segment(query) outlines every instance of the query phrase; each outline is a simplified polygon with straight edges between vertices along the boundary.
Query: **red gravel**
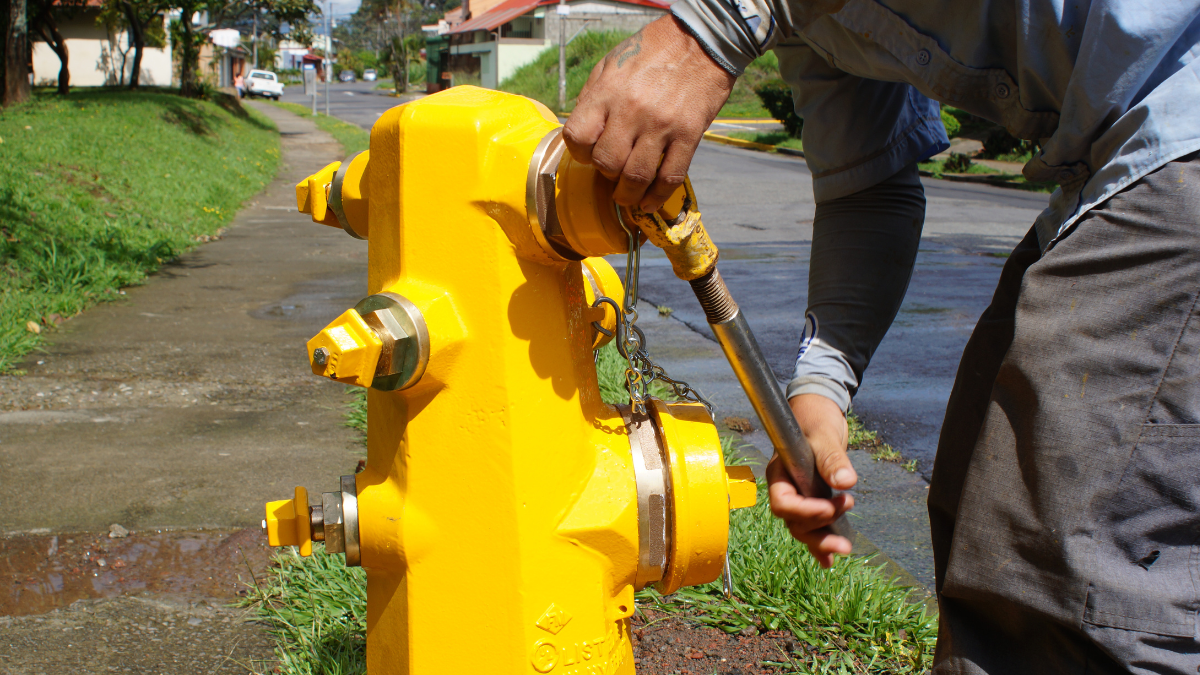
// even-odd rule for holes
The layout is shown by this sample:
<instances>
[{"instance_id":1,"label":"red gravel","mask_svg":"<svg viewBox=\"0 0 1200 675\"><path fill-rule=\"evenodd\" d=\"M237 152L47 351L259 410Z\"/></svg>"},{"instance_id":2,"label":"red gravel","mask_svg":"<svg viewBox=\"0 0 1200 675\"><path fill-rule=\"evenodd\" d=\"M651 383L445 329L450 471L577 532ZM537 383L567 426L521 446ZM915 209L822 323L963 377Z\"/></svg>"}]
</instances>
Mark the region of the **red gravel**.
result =
<instances>
[{"instance_id":1,"label":"red gravel","mask_svg":"<svg viewBox=\"0 0 1200 675\"><path fill-rule=\"evenodd\" d=\"M755 628L747 629L747 634L728 634L716 628L699 625L687 618L645 610L633 619L633 646L638 675L755 675L780 673L781 666L763 665L763 662L788 662L787 654L796 646L791 632L771 631L760 634Z\"/></svg>"}]
</instances>

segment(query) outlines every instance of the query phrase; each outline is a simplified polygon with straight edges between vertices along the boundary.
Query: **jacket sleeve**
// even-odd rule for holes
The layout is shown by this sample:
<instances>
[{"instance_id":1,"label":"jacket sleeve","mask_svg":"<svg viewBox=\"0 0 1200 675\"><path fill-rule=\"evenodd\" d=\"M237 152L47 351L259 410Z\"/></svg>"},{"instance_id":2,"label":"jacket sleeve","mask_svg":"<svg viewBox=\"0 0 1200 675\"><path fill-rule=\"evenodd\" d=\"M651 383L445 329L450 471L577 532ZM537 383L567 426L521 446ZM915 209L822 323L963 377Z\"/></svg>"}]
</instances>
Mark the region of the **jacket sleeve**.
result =
<instances>
[{"instance_id":1,"label":"jacket sleeve","mask_svg":"<svg viewBox=\"0 0 1200 675\"><path fill-rule=\"evenodd\" d=\"M897 314L911 277L925 214L925 198L915 163L871 187L847 196L817 204L810 264L808 301L809 333L796 360L794 374L787 388L787 398L803 394L819 394L831 399L847 410L873 354Z\"/></svg>"}]
</instances>

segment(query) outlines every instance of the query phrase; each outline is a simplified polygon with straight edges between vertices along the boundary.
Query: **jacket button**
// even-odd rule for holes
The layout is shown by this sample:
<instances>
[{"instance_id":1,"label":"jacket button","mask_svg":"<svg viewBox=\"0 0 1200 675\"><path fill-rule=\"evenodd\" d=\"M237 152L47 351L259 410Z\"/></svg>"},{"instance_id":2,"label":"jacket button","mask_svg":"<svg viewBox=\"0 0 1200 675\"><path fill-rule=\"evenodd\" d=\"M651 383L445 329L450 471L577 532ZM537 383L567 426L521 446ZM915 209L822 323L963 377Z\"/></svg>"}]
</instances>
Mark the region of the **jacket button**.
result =
<instances>
[{"instance_id":1,"label":"jacket button","mask_svg":"<svg viewBox=\"0 0 1200 675\"><path fill-rule=\"evenodd\" d=\"M1002 99L1006 99L1010 94L1010 89L1008 85L1004 83L998 83L995 88L995 94L998 98Z\"/></svg>"},{"instance_id":2,"label":"jacket button","mask_svg":"<svg viewBox=\"0 0 1200 675\"><path fill-rule=\"evenodd\" d=\"M931 55L929 51L925 49L922 49L917 52L916 57L916 61L918 65L924 66L929 64L931 60Z\"/></svg>"}]
</instances>

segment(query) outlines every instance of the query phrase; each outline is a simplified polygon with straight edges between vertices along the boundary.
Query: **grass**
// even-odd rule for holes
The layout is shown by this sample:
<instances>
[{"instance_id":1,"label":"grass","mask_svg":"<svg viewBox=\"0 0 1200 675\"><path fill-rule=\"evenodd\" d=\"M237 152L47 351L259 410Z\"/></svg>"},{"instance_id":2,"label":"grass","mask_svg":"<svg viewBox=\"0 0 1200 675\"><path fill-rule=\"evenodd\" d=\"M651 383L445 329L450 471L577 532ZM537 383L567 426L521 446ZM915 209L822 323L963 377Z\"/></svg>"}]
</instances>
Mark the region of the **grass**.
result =
<instances>
[{"instance_id":1,"label":"grass","mask_svg":"<svg viewBox=\"0 0 1200 675\"><path fill-rule=\"evenodd\" d=\"M899 464L909 472L915 472L918 467L917 460L907 460L891 446L881 441L877 432L866 429L862 422L854 413L850 411L847 415L847 421L849 430L848 441L848 448L852 450L866 450L877 461L885 461Z\"/></svg>"},{"instance_id":2,"label":"grass","mask_svg":"<svg viewBox=\"0 0 1200 675\"><path fill-rule=\"evenodd\" d=\"M784 131L778 131L763 132L749 131L740 131L726 132L728 136L757 143L782 147L802 151L803 147L800 139L792 137Z\"/></svg>"},{"instance_id":3,"label":"grass","mask_svg":"<svg viewBox=\"0 0 1200 675\"><path fill-rule=\"evenodd\" d=\"M757 506L732 512L730 527L730 564L734 582L732 598L725 598L719 581L682 590L666 598L649 589L638 594L639 605L668 613L685 615L688 619L729 632L783 630L792 632L800 646L790 654L781 654L776 664L785 673L809 674L860 673L926 673L931 666L937 631L935 618L922 603L910 603L909 588L894 583L867 558L843 557L829 570L822 570L770 513L765 486L760 480Z\"/></svg>"},{"instance_id":4,"label":"grass","mask_svg":"<svg viewBox=\"0 0 1200 675\"><path fill-rule=\"evenodd\" d=\"M1058 188L1057 184L1050 182L1029 182L1022 175L999 172L989 167L971 162L965 173L986 176L990 179L986 182L1035 192L1052 193ZM945 165L948 160L933 160L919 163L918 168L924 172L928 172L933 178L941 178L947 174L960 174L965 172L957 171L947 171Z\"/></svg>"},{"instance_id":5,"label":"grass","mask_svg":"<svg viewBox=\"0 0 1200 675\"><path fill-rule=\"evenodd\" d=\"M779 658L781 672L801 674L866 673L924 673L931 667L937 622L922 603L909 603L910 589L886 577L881 569L864 558L841 558L830 570L822 570L770 513L765 486L760 480L758 505L731 513L730 562L734 578L734 598L724 598L720 582L684 589L666 598L649 589L638 594L638 606L671 613L733 633L753 627L758 630L791 630L801 648ZM346 568L338 555L324 555L318 543L311 557L302 558L292 548L275 556L276 572L247 599L275 637L281 671L290 675L357 675L365 672L366 594L365 574L361 568ZM624 361L611 343L597 352L596 363L602 399L611 404L629 400L623 386ZM365 390L357 388L347 410L346 425L365 431ZM878 436L850 416L851 446L878 444ZM737 463L737 437L731 434L720 437L727 464ZM656 395L667 393L660 383Z\"/></svg>"},{"instance_id":6,"label":"grass","mask_svg":"<svg viewBox=\"0 0 1200 675\"><path fill-rule=\"evenodd\" d=\"M567 110L558 111L558 47L551 47L540 53L535 60L519 69L500 84L499 89L538 100L554 111L568 112L574 108L579 93L595 65L610 51L631 34L623 31L585 31L569 43L566 50L567 70ZM759 118L770 118L770 114L761 104L753 90L754 86L768 78L778 76L778 62L772 52L754 61L734 87L729 100L719 113L718 117ZM452 82L459 84L468 83L456 77Z\"/></svg>"},{"instance_id":7,"label":"grass","mask_svg":"<svg viewBox=\"0 0 1200 675\"><path fill-rule=\"evenodd\" d=\"M34 350L59 317L68 318L93 305L119 298L122 287L138 284L164 264L208 239L229 223L242 203L275 177L279 161L279 137L272 123L223 93L209 101L184 99L165 90L134 93L110 89L75 89L67 98L40 92L30 102L0 111L0 234L0 372L10 371L22 356Z\"/></svg>"},{"instance_id":8,"label":"grass","mask_svg":"<svg viewBox=\"0 0 1200 675\"><path fill-rule=\"evenodd\" d=\"M333 136L343 146L343 153L347 158L369 148L370 133L354 124L348 123L320 112L313 116L311 107L295 103L281 102L271 102L271 104L301 116L312 117L319 128Z\"/></svg>"},{"instance_id":9,"label":"grass","mask_svg":"<svg viewBox=\"0 0 1200 675\"><path fill-rule=\"evenodd\" d=\"M277 642L276 654L281 672L290 675L360 675L365 673L366 621L366 573L361 567L346 567L341 556L324 554L324 544L314 543L311 557L301 557L293 546L274 556L274 569L270 578L252 588L250 598Z\"/></svg>"}]
</instances>

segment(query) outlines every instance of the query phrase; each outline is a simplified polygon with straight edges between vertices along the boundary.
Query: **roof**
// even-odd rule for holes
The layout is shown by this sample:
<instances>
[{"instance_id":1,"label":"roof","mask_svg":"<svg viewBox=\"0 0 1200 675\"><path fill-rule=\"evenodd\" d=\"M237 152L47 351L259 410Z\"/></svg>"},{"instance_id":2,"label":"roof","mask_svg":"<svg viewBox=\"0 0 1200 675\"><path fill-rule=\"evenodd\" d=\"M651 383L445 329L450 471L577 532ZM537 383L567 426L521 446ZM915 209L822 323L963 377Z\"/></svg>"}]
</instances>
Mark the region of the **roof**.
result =
<instances>
[{"instance_id":1,"label":"roof","mask_svg":"<svg viewBox=\"0 0 1200 675\"><path fill-rule=\"evenodd\" d=\"M559 4L557 0L507 0L480 16L472 18L448 31L452 34L464 33L479 30L492 30L509 22L539 7ZM669 10L670 4L665 0L615 0L613 1L665 10Z\"/></svg>"}]
</instances>

